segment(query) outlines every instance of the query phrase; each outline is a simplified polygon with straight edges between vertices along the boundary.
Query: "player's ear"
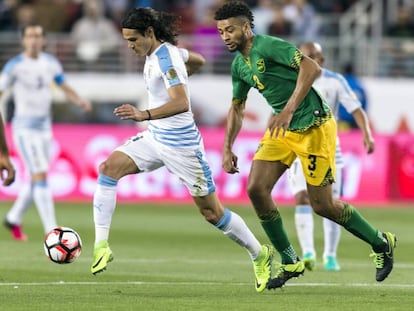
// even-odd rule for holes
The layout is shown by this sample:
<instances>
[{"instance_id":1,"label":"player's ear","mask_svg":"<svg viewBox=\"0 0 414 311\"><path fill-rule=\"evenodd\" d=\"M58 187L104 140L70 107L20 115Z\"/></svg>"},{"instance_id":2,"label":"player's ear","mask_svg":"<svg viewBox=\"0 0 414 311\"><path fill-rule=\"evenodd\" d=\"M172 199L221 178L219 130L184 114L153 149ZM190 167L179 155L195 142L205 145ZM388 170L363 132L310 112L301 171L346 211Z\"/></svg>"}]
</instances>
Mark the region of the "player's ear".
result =
<instances>
[{"instance_id":1,"label":"player's ear","mask_svg":"<svg viewBox=\"0 0 414 311\"><path fill-rule=\"evenodd\" d=\"M155 37L155 35L154 28L151 26L150 26L146 29L145 34L145 36L148 37Z\"/></svg>"}]
</instances>

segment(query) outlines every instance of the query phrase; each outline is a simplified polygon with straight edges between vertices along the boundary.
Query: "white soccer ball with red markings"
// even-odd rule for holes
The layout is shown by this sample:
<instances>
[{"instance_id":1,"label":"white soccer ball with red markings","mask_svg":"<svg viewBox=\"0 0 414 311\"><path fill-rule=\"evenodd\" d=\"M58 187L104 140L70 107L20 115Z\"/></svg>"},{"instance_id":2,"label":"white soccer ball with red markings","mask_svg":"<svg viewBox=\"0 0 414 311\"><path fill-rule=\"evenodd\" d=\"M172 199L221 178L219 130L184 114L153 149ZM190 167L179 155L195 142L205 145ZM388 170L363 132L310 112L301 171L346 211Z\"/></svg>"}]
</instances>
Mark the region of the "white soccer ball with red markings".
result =
<instances>
[{"instance_id":1,"label":"white soccer ball with red markings","mask_svg":"<svg viewBox=\"0 0 414 311\"><path fill-rule=\"evenodd\" d=\"M44 249L46 254L49 258L52 261L59 264L65 264L73 262L81 254L82 244L81 239L78 233L74 230L70 228L66 227L58 227L48 232L45 238L44 245Z\"/></svg>"}]
</instances>

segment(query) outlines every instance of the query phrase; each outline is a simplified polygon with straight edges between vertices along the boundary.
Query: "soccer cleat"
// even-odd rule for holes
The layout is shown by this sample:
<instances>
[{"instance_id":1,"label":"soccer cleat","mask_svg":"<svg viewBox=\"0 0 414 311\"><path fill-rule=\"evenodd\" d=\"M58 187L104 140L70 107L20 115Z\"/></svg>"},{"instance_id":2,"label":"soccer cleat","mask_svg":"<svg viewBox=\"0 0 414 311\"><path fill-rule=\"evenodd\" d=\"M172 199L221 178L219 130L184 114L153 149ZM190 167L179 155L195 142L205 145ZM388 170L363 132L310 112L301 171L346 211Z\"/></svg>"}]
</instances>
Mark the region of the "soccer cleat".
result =
<instances>
[{"instance_id":1,"label":"soccer cleat","mask_svg":"<svg viewBox=\"0 0 414 311\"><path fill-rule=\"evenodd\" d=\"M324 269L327 271L340 271L340 267L339 264L338 264L335 256L328 256L324 258Z\"/></svg>"},{"instance_id":2,"label":"soccer cleat","mask_svg":"<svg viewBox=\"0 0 414 311\"><path fill-rule=\"evenodd\" d=\"M303 256L302 260L306 269L310 271L312 271L316 269L316 263L315 256L311 253L305 253Z\"/></svg>"},{"instance_id":3,"label":"soccer cleat","mask_svg":"<svg viewBox=\"0 0 414 311\"><path fill-rule=\"evenodd\" d=\"M96 243L95 242L93 258L93 262L91 267L91 271L94 275L105 270L106 270L107 264L107 263L112 261L113 259L113 255L111 249L110 250L107 240Z\"/></svg>"},{"instance_id":4,"label":"soccer cleat","mask_svg":"<svg viewBox=\"0 0 414 311\"><path fill-rule=\"evenodd\" d=\"M387 248L384 252L376 253L374 252L369 256L374 257L374 262L376 266L376 280L379 282L383 281L389 275L393 268L394 256L394 249L396 248L397 240L396 236L390 232L386 232L382 235L387 241Z\"/></svg>"},{"instance_id":5,"label":"soccer cleat","mask_svg":"<svg viewBox=\"0 0 414 311\"><path fill-rule=\"evenodd\" d=\"M298 259L300 258L298 258L296 263L292 264L282 264L275 278L271 279L267 286L268 289L273 289L280 288L290 279L295 277L296 278L304 274L305 268L305 266L303 262Z\"/></svg>"},{"instance_id":6,"label":"soccer cleat","mask_svg":"<svg viewBox=\"0 0 414 311\"><path fill-rule=\"evenodd\" d=\"M265 290L271 278L272 270L272 262L274 254L274 250L272 246L266 245L262 245L261 250L257 258L253 261L253 265L255 276L255 287L257 292L261 292Z\"/></svg>"},{"instance_id":7,"label":"soccer cleat","mask_svg":"<svg viewBox=\"0 0 414 311\"><path fill-rule=\"evenodd\" d=\"M13 239L19 241L26 241L28 240L27 235L23 233L22 228L20 224L14 224L10 223L6 218L4 221L4 224L7 229L8 228L11 232Z\"/></svg>"}]
</instances>

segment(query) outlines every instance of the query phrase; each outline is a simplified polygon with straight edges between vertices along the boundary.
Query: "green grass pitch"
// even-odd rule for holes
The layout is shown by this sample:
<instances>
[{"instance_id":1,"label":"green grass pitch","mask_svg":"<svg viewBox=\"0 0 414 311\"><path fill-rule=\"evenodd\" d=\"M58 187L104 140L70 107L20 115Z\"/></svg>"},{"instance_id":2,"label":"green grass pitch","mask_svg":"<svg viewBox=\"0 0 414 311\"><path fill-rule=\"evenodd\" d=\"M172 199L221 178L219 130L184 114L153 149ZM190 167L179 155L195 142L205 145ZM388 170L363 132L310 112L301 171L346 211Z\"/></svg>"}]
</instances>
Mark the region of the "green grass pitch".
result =
<instances>
[{"instance_id":1,"label":"green grass pitch","mask_svg":"<svg viewBox=\"0 0 414 311\"><path fill-rule=\"evenodd\" d=\"M90 271L94 233L91 204L77 203L58 203L56 209L59 225L75 228L83 239L83 252L76 262L66 265L58 265L48 260L43 251L43 232L38 215L33 206L24 217L24 230L29 236L29 242L17 242L12 240L9 232L2 225L0 229L0 310L215 310L301 310L356 310L371 311L412 310L414 303L414 259L413 230L414 208L395 205L385 208L360 208L361 213L376 227L396 233L398 238L394 271L382 284L375 281L375 267L369 255L370 247L343 230L338 255L342 270L338 272L327 272L323 270L321 260L323 240L321 219L315 215L315 242L318 253L318 266L315 272L306 272L302 278L290 280L282 290L255 293L252 265L246 251L230 241L220 232L204 221L195 206L128 205L120 203L113 218L110 242L115 258L106 271L93 277ZM240 214L262 243L268 241L251 207L232 207L232 209ZM295 248L299 250L293 222L293 208L283 207L281 211L286 229ZM11 202L2 202L0 206L0 218L4 216Z\"/></svg>"}]
</instances>

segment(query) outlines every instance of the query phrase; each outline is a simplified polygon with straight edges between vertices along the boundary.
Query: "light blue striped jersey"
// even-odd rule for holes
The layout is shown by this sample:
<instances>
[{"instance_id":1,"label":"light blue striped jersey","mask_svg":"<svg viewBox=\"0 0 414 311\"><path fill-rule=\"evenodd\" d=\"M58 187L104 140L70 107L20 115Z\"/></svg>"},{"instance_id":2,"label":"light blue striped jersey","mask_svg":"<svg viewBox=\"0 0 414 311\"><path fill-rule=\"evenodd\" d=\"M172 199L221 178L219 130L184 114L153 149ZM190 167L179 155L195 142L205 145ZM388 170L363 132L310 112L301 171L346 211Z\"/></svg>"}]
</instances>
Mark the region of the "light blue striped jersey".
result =
<instances>
[{"instance_id":1,"label":"light blue striped jersey","mask_svg":"<svg viewBox=\"0 0 414 311\"><path fill-rule=\"evenodd\" d=\"M188 77L182 54L177 47L169 43L163 43L150 55L146 57L144 69L144 78L149 98L149 109L158 107L167 103L170 99L168 92L168 88L178 85L184 85L188 97L190 97L188 87ZM148 129L152 134L156 141L169 146L187 148L193 148L199 146L202 139L198 129L195 123L190 103L190 109L186 112L180 113L170 117L149 121Z\"/></svg>"},{"instance_id":2,"label":"light blue striped jersey","mask_svg":"<svg viewBox=\"0 0 414 311\"><path fill-rule=\"evenodd\" d=\"M340 74L323 68L321 76L315 80L313 86L326 100L326 101L331 108L333 112L336 120L338 117L338 110L340 104L344 106L346 110L350 113L361 107L361 104L354 92L353 92L343 76ZM343 167L344 163L343 160L340 146L339 139L337 139L336 158L336 165L339 167Z\"/></svg>"},{"instance_id":3,"label":"light blue striped jersey","mask_svg":"<svg viewBox=\"0 0 414 311\"><path fill-rule=\"evenodd\" d=\"M0 80L0 90L4 90L11 87L15 106L13 121L13 127L19 128L43 129L50 126L52 97L52 87L53 81L60 86L64 81L64 75L62 67L58 60L52 55L43 52L36 58L32 58L28 57L22 53L14 57L7 62L3 68Z\"/></svg>"}]
</instances>

